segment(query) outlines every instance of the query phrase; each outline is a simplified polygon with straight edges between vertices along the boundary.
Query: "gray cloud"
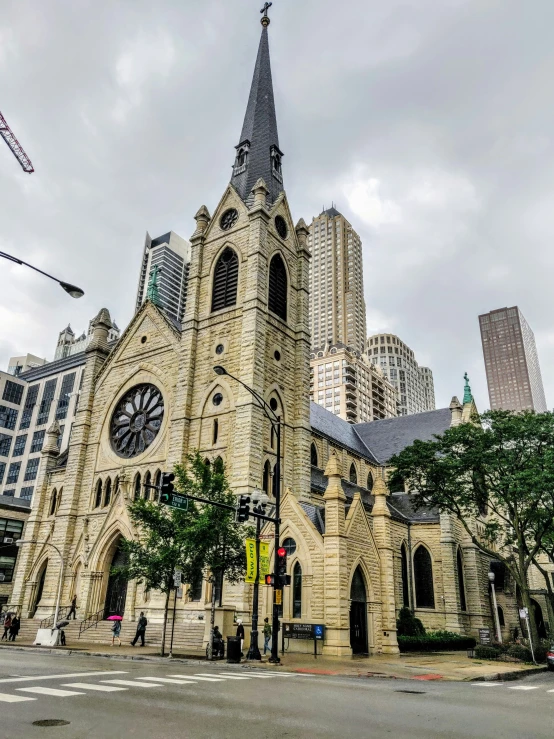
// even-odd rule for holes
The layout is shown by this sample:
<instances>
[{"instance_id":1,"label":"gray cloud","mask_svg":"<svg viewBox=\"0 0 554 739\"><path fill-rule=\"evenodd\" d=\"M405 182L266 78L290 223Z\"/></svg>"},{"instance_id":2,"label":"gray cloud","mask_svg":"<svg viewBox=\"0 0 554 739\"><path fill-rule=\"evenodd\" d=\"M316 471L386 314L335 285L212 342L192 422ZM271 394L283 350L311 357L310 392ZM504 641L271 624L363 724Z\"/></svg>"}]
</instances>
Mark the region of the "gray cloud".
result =
<instances>
[{"instance_id":1,"label":"gray cloud","mask_svg":"<svg viewBox=\"0 0 554 739\"><path fill-rule=\"evenodd\" d=\"M547 399L554 397L554 330L551 326L553 253L552 197L554 192L551 86L554 69L551 41L554 7L548 0L421 0L414 2L364 0L303 2L275 0L270 36L285 181L294 216L308 220L333 199L363 237L368 324L371 330L390 329L399 334L434 371L439 406L462 392L464 370L469 371L480 408L488 406L477 319L478 312L518 303L536 333ZM0 265L3 287L0 299L0 368L11 355L28 351L51 358L58 331L70 321L77 332L105 304L122 327L132 315L144 231L157 235L171 229L188 238L194 229L193 215L203 202L212 212L227 183L242 121L259 37L258 3L178 0L63 1L9 0L3 4L0 34L0 73L4 85L0 108L33 161L37 173L26 176L0 141L1 248L84 287L87 296L76 302L40 276L5 262Z\"/></svg>"}]
</instances>

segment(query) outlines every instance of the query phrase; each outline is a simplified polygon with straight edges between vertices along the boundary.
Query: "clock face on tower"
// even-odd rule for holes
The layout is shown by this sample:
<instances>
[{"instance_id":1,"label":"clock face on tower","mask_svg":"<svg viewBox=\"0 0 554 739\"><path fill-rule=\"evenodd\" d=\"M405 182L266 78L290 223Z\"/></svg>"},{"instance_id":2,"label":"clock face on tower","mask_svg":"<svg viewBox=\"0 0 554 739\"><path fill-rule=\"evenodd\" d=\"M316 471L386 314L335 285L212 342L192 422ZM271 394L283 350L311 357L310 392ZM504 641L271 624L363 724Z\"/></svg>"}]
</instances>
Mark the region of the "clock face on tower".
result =
<instances>
[{"instance_id":1,"label":"clock face on tower","mask_svg":"<svg viewBox=\"0 0 554 739\"><path fill-rule=\"evenodd\" d=\"M132 458L144 452L152 443L160 430L164 412L164 401L160 390L151 384L142 384L134 387L121 398L113 414L110 425L110 434L112 447L119 457Z\"/></svg>"}]
</instances>

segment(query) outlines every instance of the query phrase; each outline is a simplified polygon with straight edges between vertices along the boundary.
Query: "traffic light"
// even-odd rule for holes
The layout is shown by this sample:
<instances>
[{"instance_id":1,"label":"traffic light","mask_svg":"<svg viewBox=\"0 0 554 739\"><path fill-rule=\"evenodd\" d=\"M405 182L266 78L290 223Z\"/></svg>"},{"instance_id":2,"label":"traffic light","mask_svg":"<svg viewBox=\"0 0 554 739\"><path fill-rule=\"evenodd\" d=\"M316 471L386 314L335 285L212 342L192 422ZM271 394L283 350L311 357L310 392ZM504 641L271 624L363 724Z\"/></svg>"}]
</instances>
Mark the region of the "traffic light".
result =
<instances>
[{"instance_id":1,"label":"traffic light","mask_svg":"<svg viewBox=\"0 0 554 739\"><path fill-rule=\"evenodd\" d=\"M161 487L160 502L166 504L167 504L171 501L171 497L174 491L174 487L173 482L176 476L172 473L163 473L161 480Z\"/></svg>"},{"instance_id":2,"label":"traffic light","mask_svg":"<svg viewBox=\"0 0 554 739\"><path fill-rule=\"evenodd\" d=\"M288 585L287 580L287 552L284 547L280 547L277 551L278 560L277 573L276 572L278 583L281 586ZM290 583L290 577L289 580Z\"/></svg>"},{"instance_id":3,"label":"traffic light","mask_svg":"<svg viewBox=\"0 0 554 739\"><path fill-rule=\"evenodd\" d=\"M239 502L236 517L237 522L244 522L248 520L250 515L250 497L246 495L240 495Z\"/></svg>"},{"instance_id":4,"label":"traffic light","mask_svg":"<svg viewBox=\"0 0 554 739\"><path fill-rule=\"evenodd\" d=\"M265 584L270 586L274 586L275 582L275 578L274 574L267 574L265 577Z\"/></svg>"}]
</instances>

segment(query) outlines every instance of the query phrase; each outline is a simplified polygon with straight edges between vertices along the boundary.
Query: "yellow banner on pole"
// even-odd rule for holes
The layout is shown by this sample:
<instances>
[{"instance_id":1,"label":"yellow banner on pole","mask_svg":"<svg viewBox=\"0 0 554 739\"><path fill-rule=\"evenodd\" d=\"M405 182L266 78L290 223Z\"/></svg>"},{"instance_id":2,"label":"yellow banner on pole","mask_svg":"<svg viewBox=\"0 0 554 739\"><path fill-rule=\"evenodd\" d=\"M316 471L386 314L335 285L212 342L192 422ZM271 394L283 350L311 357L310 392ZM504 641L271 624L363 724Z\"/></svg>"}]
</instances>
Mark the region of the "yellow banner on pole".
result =
<instances>
[{"instance_id":1,"label":"yellow banner on pole","mask_svg":"<svg viewBox=\"0 0 554 739\"><path fill-rule=\"evenodd\" d=\"M256 543L255 539L245 539L246 549L246 558L247 564L245 582L250 583L254 583L256 579ZM260 542L260 562L259 583L265 583L265 576L270 573L269 546L269 542Z\"/></svg>"}]
</instances>

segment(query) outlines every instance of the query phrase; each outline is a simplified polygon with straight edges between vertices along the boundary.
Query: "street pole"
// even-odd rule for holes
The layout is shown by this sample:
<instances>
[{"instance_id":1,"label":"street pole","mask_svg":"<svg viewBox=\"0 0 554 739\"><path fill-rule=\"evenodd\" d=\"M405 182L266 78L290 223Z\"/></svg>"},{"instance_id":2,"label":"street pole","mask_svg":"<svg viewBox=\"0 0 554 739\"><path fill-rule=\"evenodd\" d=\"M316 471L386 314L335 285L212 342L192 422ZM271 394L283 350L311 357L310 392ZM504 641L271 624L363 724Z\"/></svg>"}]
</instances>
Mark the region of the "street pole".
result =
<instances>
[{"instance_id":1,"label":"street pole","mask_svg":"<svg viewBox=\"0 0 554 739\"><path fill-rule=\"evenodd\" d=\"M176 586L175 591L174 604L173 611L172 626L170 642L169 654L169 658L173 658L172 651L174 636L174 630L176 614L176 610L177 594L178 589Z\"/></svg>"},{"instance_id":2,"label":"street pole","mask_svg":"<svg viewBox=\"0 0 554 739\"><path fill-rule=\"evenodd\" d=\"M497 635L497 639L498 643L502 644L502 636L500 626L495 590L494 582L495 580L495 576L494 572L490 571L488 575L491 586L493 604L494 618Z\"/></svg>"},{"instance_id":3,"label":"street pole","mask_svg":"<svg viewBox=\"0 0 554 739\"><path fill-rule=\"evenodd\" d=\"M279 664L281 660L278 653L279 619L279 607L277 603L277 589L281 589L281 600L282 598L282 585L278 580L277 574L279 564L278 551L280 544L280 509L281 483L280 479L281 475L280 465L281 459L281 428L280 417L277 417L277 425L276 429L277 443L277 458L275 472L275 514L274 563L273 607L272 628L272 643L270 663Z\"/></svg>"},{"instance_id":4,"label":"street pole","mask_svg":"<svg viewBox=\"0 0 554 739\"><path fill-rule=\"evenodd\" d=\"M256 572L254 585L251 639L250 649L247 655L247 660L261 660L261 654L259 648L258 616L259 604L259 582L260 560L260 542L261 522L261 518L256 518Z\"/></svg>"}]
</instances>

